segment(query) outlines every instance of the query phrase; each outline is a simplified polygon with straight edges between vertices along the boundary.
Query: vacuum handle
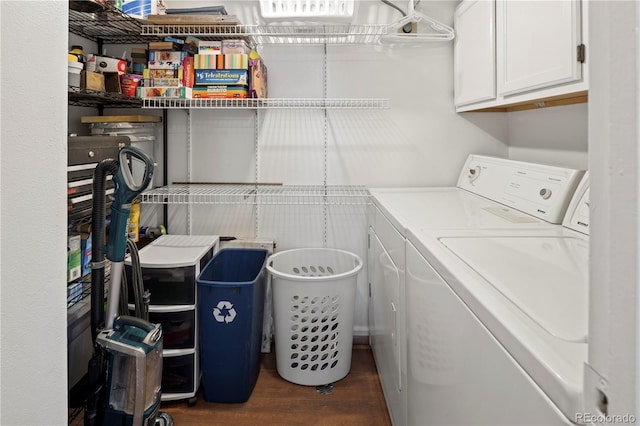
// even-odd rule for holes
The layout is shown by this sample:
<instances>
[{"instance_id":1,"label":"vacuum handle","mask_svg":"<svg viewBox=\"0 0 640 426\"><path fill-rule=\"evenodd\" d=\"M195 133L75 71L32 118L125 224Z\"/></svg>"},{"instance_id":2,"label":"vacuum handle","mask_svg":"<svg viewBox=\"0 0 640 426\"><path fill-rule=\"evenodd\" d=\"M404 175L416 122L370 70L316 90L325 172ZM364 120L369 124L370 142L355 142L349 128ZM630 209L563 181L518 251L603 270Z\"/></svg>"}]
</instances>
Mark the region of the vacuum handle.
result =
<instances>
[{"instance_id":1,"label":"vacuum handle","mask_svg":"<svg viewBox=\"0 0 640 426\"><path fill-rule=\"evenodd\" d=\"M147 188L152 179L154 166L149 157L143 152L136 148L129 146L124 146L119 152L119 161L120 167L118 172L116 178L123 187L124 204L132 202L134 198ZM136 182L134 175L133 177L132 167L127 167L127 163L132 160L136 160L144 163L144 169L141 182Z\"/></svg>"},{"instance_id":2,"label":"vacuum handle","mask_svg":"<svg viewBox=\"0 0 640 426\"><path fill-rule=\"evenodd\" d=\"M160 341L162 337L162 329L160 324L153 324L141 318L123 315L115 319L114 324L114 329L129 327L134 327L141 330L146 334L143 336L138 336L141 338L141 342L147 345L152 346L156 345L158 341ZM162 351L162 346L160 343L160 351Z\"/></svg>"},{"instance_id":3,"label":"vacuum handle","mask_svg":"<svg viewBox=\"0 0 640 426\"><path fill-rule=\"evenodd\" d=\"M111 209L111 220L109 232L109 243L107 247L107 258L113 262L123 262L125 256L127 240L127 233L131 204L135 198L147 188L153 176L154 165L145 153L133 147L125 146L119 152L118 172L112 177L115 187ZM133 164L143 164L142 177L137 183L133 171ZM139 173L136 166L136 174Z\"/></svg>"},{"instance_id":4,"label":"vacuum handle","mask_svg":"<svg viewBox=\"0 0 640 426\"><path fill-rule=\"evenodd\" d=\"M154 330L155 325L143 319L136 317L123 315L116 318L114 322L114 329L121 327L127 326L131 326L139 328L143 330L148 333Z\"/></svg>"}]
</instances>

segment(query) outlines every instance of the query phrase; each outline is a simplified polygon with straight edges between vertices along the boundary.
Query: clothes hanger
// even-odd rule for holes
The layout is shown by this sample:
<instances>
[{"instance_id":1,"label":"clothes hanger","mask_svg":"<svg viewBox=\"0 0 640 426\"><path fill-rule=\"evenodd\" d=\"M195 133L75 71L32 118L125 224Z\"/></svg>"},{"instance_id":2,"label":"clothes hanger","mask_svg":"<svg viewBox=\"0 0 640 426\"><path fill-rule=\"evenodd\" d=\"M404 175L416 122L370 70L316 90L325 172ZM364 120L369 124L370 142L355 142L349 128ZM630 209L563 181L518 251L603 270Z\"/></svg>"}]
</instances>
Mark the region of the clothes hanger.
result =
<instances>
[{"instance_id":1,"label":"clothes hanger","mask_svg":"<svg viewBox=\"0 0 640 426\"><path fill-rule=\"evenodd\" d=\"M387 34L381 38L381 42L390 41L405 41L414 42L425 41L449 41L455 39L455 31L451 27L423 14L415 9L414 0L408 0L408 5L407 14L399 20L389 25ZM404 33L397 32L399 29L410 23L419 23L424 21L432 31L428 32Z\"/></svg>"}]
</instances>

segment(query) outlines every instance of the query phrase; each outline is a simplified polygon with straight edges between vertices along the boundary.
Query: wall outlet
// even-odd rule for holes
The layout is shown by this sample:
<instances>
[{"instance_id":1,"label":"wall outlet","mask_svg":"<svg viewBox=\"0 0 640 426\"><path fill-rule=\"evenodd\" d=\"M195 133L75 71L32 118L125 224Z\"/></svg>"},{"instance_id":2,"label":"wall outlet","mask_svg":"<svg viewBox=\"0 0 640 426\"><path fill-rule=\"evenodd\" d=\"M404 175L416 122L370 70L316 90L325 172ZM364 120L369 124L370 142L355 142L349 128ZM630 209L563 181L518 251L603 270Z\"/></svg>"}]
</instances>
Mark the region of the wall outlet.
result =
<instances>
[{"instance_id":1,"label":"wall outlet","mask_svg":"<svg viewBox=\"0 0 640 426\"><path fill-rule=\"evenodd\" d=\"M397 29L397 32L401 34L416 34L417 32L417 22L411 22L411 30L410 32L406 32L404 28L409 26L407 25L406 25Z\"/></svg>"}]
</instances>

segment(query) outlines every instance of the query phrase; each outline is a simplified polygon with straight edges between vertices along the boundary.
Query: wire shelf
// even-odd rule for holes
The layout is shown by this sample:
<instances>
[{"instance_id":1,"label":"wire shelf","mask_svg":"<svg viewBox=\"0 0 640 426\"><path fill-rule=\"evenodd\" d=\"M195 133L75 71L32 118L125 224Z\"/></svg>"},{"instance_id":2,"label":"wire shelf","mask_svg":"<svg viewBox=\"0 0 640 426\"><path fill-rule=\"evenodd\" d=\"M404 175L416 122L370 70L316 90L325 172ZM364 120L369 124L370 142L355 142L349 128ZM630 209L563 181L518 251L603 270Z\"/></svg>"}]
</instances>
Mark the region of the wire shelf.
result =
<instances>
[{"instance_id":1,"label":"wire shelf","mask_svg":"<svg viewBox=\"0 0 640 426\"><path fill-rule=\"evenodd\" d=\"M311 98L266 98L260 99L246 98L181 99L159 98L146 98L142 100L143 108L183 109L187 108L196 109L210 109L214 108L227 109L388 109L391 102L387 99L333 99Z\"/></svg>"},{"instance_id":2,"label":"wire shelf","mask_svg":"<svg viewBox=\"0 0 640 426\"><path fill-rule=\"evenodd\" d=\"M97 42L99 40L104 43L119 44L140 44L155 40L155 38L141 35L142 22L139 20L128 15L113 7L105 7L104 10L97 12L85 12L69 9L69 32Z\"/></svg>"},{"instance_id":3,"label":"wire shelf","mask_svg":"<svg viewBox=\"0 0 640 426\"><path fill-rule=\"evenodd\" d=\"M193 184L173 184L144 192L141 196L141 202L149 204L243 204L278 205L364 205L369 204L369 193L366 187L356 186L319 186L297 185L261 184Z\"/></svg>"},{"instance_id":4,"label":"wire shelf","mask_svg":"<svg viewBox=\"0 0 640 426\"><path fill-rule=\"evenodd\" d=\"M281 44L379 44L388 43L390 39L397 42L411 42L433 40L450 40L453 36L453 32L442 32L442 27L447 27L416 12L418 19L423 19L435 26L433 33L401 35L397 33L398 24L365 24L333 23L329 24L313 23L298 23L294 24L278 23L263 25L222 25L202 24L198 25L172 24L151 24L146 20L133 18L110 5L100 12L83 12L69 9L69 32L97 42L116 44L145 44L151 41L155 41L165 36L184 37L189 35L210 41L229 39L243 39L254 45ZM402 22L413 18L405 17Z\"/></svg>"},{"instance_id":5,"label":"wire shelf","mask_svg":"<svg viewBox=\"0 0 640 426\"><path fill-rule=\"evenodd\" d=\"M94 107L99 105L122 108L140 108L143 103L141 99L129 97L118 93L106 92L84 89L74 86L68 86L68 104L76 106Z\"/></svg>"},{"instance_id":6,"label":"wire shelf","mask_svg":"<svg viewBox=\"0 0 640 426\"><path fill-rule=\"evenodd\" d=\"M190 35L205 40L222 40L232 38L242 38L257 45L268 44L369 44L378 43L381 37L388 33L388 25L379 24L365 25L338 24L332 25L194 25L142 25L141 34L147 37L178 36L186 36Z\"/></svg>"}]
</instances>

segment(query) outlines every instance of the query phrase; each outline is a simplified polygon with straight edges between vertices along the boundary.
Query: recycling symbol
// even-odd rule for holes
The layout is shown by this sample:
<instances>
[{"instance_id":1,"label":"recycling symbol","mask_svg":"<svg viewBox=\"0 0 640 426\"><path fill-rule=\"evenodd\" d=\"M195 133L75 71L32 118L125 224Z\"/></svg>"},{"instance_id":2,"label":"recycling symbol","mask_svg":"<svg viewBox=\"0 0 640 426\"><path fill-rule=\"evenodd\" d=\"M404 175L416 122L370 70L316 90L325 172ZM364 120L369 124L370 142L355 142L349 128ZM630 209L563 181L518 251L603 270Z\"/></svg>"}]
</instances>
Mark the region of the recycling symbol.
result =
<instances>
[{"instance_id":1,"label":"recycling symbol","mask_svg":"<svg viewBox=\"0 0 640 426\"><path fill-rule=\"evenodd\" d=\"M213 315L217 322L226 323L231 323L236 316L236 312L231 302L227 301L220 301L217 305L213 310ZM226 315L222 314L226 311Z\"/></svg>"}]
</instances>

